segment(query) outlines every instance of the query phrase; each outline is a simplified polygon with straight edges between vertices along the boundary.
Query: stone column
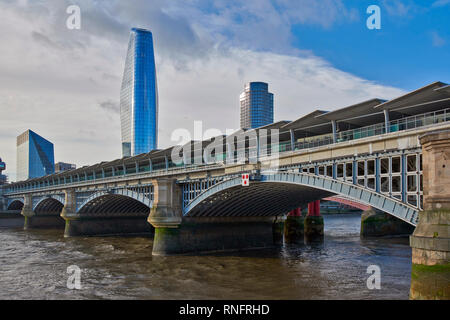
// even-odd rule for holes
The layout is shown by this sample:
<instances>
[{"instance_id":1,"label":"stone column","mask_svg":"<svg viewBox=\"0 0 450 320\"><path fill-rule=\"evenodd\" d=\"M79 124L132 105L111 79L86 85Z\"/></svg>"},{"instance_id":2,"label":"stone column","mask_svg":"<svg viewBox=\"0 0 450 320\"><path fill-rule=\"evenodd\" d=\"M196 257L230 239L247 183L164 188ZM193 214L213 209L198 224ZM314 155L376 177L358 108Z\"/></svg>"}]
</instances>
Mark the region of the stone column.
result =
<instances>
[{"instance_id":1,"label":"stone column","mask_svg":"<svg viewBox=\"0 0 450 320\"><path fill-rule=\"evenodd\" d=\"M68 237L76 235L73 224L79 217L76 211L76 194L74 189L64 189L65 197L65 204L60 215L65 221L65 226L64 237Z\"/></svg>"},{"instance_id":2,"label":"stone column","mask_svg":"<svg viewBox=\"0 0 450 320\"><path fill-rule=\"evenodd\" d=\"M419 138L422 145L423 177L424 211L419 213L419 222L413 234L410 238L410 244L412 248L412 266L410 299L450 299L450 171L450 129L427 133Z\"/></svg>"},{"instance_id":3,"label":"stone column","mask_svg":"<svg viewBox=\"0 0 450 320\"><path fill-rule=\"evenodd\" d=\"M301 208L297 208L289 212L285 221L284 228L284 237L285 243L290 244L300 244L304 243L304 219L301 213Z\"/></svg>"},{"instance_id":4,"label":"stone column","mask_svg":"<svg viewBox=\"0 0 450 320\"><path fill-rule=\"evenodd\" d=\"M154 201L147 221L155 228L155 232L153 246L153 255L162 255L181 252L183 244L180 242L179 231L179 226L182 220L182 212L181 203L182 199L181 188L176 185L176 180L172 178L160 178L152 181L154 192Z\"/></svg>"},{"instance_id":5,"label":"stone column","mask_svg":"<svg viewBox=\"0 0 450 320\"><path fill-rule=\"evenodd\" d=\"M24 197L24 204L21 213L24 217L24 230L31 228L32 224L32 220L35 215L35 214L33 210L32 195L27 193Z\"/></svg>"},{"instance_id":6,"label":"stone column","mask_svg":"<svg viewBox=\"0 0 450 320\"><path fill-rule=\"evenodd\" d=\"M307 216L304 221L304 225L305 241L306 243L313 242L323 242L324 238L324 222L323 218L320 214L320 200L312 202L308 204L308 212Z\"/></svg>"}]
</instances>

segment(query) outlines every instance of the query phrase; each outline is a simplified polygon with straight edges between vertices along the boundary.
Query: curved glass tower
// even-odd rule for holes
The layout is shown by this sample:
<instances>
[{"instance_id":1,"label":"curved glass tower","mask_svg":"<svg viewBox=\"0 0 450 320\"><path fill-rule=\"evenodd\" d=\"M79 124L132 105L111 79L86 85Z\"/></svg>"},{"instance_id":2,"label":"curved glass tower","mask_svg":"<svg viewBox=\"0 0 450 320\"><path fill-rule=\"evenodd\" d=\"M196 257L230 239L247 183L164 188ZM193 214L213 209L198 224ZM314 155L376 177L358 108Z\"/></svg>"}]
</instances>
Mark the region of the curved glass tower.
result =
<instances>
[{"instance_id":1,"label":"curved glass tower","mask_svg":"<svg viewBox=\"0 0 450 320\"><path fill-rule=\"evenodd\" d=\"M131 156L148 152L157 148L158 122L158 95L152 33L148 30L133 28L131 30L121 90L120 104L122 146L122 152L123 156Z\"/></svg>"}]
</instances>

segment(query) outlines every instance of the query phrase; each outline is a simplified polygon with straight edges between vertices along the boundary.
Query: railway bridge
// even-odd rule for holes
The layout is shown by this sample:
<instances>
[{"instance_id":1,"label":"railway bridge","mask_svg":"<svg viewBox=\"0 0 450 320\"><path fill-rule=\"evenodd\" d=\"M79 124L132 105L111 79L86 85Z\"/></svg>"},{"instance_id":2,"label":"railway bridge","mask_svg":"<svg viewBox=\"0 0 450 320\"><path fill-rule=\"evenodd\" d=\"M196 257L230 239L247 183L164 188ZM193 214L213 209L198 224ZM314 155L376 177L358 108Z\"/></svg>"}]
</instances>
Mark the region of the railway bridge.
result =
<instances>
[{"instance_id":1,"label":"railway bridge","mask_svg":"<svg viewBox=\"0 0 450 320\"><path fill-rule=\"evenodd\" d=\"M132 232L149 232L154 228L153 255L170 254L271 246L274 240L273 227L287 213L332 195L342 196L382 212L416 228L411 240L414 264L423 265L448 264L449 252L448 220L450 205L450 90L447 84L437 82L390 101L374 99L331 112L318 110L293 121L281 121L261 128L238 131L226 137L222 136L203 141L191 141L187 144L68 171L10 184L2 188L6 209L13 211L21 210L25 228L63 226L65 236L96 235ZM309 212L304 219L304 228L314 228L321 223L316 212ZM243 176L249 180L243 185Z\"/></svg>"}]
</instances>

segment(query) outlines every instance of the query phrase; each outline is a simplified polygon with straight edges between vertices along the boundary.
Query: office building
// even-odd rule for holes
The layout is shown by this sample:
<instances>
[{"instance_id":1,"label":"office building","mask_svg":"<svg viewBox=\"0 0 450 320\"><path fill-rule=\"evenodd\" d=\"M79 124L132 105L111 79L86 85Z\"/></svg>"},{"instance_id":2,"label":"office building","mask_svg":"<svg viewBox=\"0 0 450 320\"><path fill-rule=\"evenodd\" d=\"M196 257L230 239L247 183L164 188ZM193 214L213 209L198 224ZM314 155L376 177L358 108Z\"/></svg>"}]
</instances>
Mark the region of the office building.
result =
<instances>
[{"instance_id":1,"label":"office building","mask_svg":"<svg viewBox=\"0 0 450 320\"><path fill-rule=\"evenodd\" d=\"M5 174L4 176L2 173L5 169L6 171L6 166L5 161L4 163L0 157L0 185L4 184L7 182L7 178Z\"/></svg>"},{"instance_id":2,"label":"office building","mask_svg":"<svg viewBox=\"0 0 450 320\"><path fill-rule=\"evenodd\" d=\"M67 163L61 162L59 162L55 164L55 173L71 170L72 170L76 169L76 165L74 164Z\"/></svg>"},{"instance_id":3,"label":"office building","mask_svg":"<svg viewBox=\"0 0 450 320\"><path fill-rule=\"evenodd\" d=\"M17 181L21 181L29 179L43 176L54 173L54 147L52 143L29 129L17 137Z\"/></svg>"},{"instance_id":4,"label":"office building","mask_svg":"<svg viewBox=\"0 0 450 320\"><path fill-rule=\"evenodd\" d=\"M148 152L157 148L158 134L158 95L154 54L152 33L148 30L133 28L131 31L121 89L120 104L122 147L122 152L123 156L130 156Z\"/></svg>"},{"instance_id":5,"label":"office building","mask_svg":"<svg viewBox=\"0 0 450 320\"><path fill-rule=\"evenodd\" d=\"M250 82L245 85L244 90L240 96L240 125L242 129L249 129L264 126L273 123L274 119L273 112L273 94L268 91L268 84L263 82Z\"/></svg>"}]
</instances>

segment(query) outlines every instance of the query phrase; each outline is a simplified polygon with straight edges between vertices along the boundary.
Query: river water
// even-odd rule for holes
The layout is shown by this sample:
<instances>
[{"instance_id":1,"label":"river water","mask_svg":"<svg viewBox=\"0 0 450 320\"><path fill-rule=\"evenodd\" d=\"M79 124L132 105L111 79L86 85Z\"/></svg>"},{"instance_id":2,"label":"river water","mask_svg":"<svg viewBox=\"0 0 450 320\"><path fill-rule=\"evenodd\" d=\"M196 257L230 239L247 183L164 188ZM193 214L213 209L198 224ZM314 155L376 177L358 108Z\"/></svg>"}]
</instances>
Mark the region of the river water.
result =
<instances>
[{"instance_id":1,"label":"river water","mask_svg":"<svg viewBox=\"0 0 450 320\"><path fill-rule=\"evenodd\" d=\"M371 240L361 240L359 236L360 216L356 214L325 216L325 242L321 245L304 245L212 255L156 257L151 256L152 239L148 237L111 237L63 238L61 230L34 230L28 231L6 228L0 229L0 299L408 299L411 267L411 252L407 238L387 238ZM67 289L67 266L76 265L81 268L81 290L71 290ZM370 265L378 265L381 270L381 289L368 290L366 282L369 275L366 268Z\"/></svg>"}]
</instances>

